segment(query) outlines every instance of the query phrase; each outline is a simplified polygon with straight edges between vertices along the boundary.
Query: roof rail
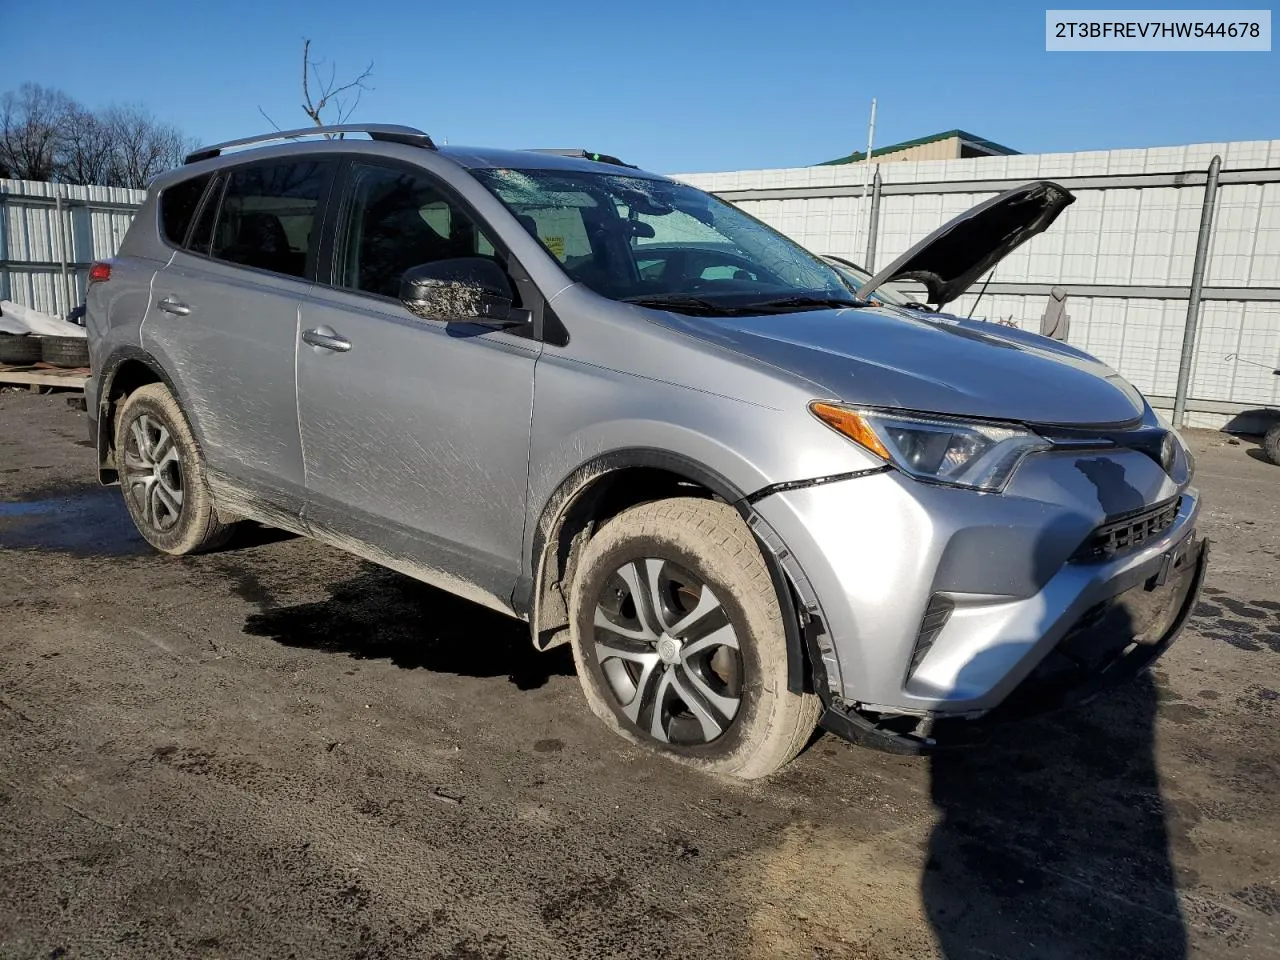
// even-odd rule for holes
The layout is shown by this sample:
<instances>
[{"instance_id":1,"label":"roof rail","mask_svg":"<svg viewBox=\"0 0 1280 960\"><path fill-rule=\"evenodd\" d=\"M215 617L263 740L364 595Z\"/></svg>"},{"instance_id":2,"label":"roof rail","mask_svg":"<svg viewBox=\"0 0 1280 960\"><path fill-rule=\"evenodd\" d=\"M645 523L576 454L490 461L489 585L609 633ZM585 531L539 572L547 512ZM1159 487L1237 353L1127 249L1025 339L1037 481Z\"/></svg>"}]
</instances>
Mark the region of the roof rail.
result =
<instances>
[{"instance_id":1,"label":"roof rail","mask_svg":"<svg viewBox=\"0 0 1280 960\"><path fill-rule=\"evenodd\" d=\"M188 164L216 157L231 148L275 141L297 139L308 136L353 133L366 133L372 140L420 146L429 149L437 149L429 134L412 127L387 124L338 124L326 126L316 126L286 131L275 131L265 134L228 141L199 148L186 156L183 163Z\"/></svg>"},{"instance_id":2,"label":"roof rail","mask_svg":"<svg viewBox=\"0 0 1280 960\"><path fill-rule=\"evenodd\" d=\"M638 169L635 165L627 163L614 156L588 151L578 148L537 148L526 151L536 153L584 159L598 162Z\"/></svg>"}]
</instances>

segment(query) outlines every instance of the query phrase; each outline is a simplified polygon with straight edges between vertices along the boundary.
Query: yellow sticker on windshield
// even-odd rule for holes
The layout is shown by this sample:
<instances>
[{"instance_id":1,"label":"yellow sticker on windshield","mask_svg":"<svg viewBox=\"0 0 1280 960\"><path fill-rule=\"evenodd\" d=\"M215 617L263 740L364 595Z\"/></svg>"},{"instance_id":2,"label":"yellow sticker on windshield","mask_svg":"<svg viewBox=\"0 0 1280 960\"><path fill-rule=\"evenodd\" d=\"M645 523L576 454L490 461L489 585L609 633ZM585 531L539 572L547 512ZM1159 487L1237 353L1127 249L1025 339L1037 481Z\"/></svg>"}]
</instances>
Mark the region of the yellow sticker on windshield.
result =
<instances>
[{"instance_id":1,"label":"yellow sticker on windshield","mask_svg":"<svg viewBox=\"0 0 1280 960\"><path fill-rule=\"evenodd\" d=\"M541 238L543 243L553 254L557 259L563 262L565 258L565 239L561 236L551 236Z\"/></svg>"}]
</instances>

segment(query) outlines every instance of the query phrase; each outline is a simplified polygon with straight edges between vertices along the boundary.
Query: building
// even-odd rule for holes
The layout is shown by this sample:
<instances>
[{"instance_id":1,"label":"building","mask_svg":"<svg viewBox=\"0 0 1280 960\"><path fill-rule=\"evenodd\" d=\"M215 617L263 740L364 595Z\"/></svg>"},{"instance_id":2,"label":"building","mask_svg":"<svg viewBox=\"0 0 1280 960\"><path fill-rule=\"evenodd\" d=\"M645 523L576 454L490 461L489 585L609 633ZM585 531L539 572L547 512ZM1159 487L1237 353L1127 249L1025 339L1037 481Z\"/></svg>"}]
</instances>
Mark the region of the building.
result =
<instances>
[{"instance_id":1,"label":"building","mask_svg":"<svg viewBox=\"0 0 1280 960\"><path fill-rule=\"evenodd\" d=\"M926 160L945 160L978 157L1018 155L1018 151L959 129L955 129L871 150L874 162L892 162ZM822 163L821 167L863 162L866 158L866 152L862 151Z\"/></svg>"}]
</instances>

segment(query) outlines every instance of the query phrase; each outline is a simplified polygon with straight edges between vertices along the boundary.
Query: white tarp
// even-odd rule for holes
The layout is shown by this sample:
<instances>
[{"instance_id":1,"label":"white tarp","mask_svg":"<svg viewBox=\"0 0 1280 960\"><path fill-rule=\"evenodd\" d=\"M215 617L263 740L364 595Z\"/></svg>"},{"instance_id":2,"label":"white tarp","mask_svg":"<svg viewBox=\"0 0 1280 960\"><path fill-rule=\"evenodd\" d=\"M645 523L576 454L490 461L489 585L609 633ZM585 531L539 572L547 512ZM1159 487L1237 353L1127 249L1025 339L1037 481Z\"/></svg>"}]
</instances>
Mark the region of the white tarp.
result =
<instances>
[{"instance_id":1,"label":"white tarp","mask_svg":"<svg viewBox=\"0 0 1280 960\"><path fill-rule=\"evenodd\" d=\"M86 337L86 329L80 326L7 300L0 301L0 332L14 334L31 334L41 336Z\"/></svg>"}]
</instances>

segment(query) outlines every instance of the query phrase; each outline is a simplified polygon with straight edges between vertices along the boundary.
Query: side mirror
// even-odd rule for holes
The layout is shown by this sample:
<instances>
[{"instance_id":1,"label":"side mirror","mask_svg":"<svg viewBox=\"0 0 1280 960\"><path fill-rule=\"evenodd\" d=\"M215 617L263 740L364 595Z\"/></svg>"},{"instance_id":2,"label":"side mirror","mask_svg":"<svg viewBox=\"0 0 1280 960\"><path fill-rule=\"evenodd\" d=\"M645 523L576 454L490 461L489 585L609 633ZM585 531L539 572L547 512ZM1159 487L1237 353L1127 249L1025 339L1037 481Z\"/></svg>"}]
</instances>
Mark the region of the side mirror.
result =
<instances>
[{"instance_id":1,"label":"side mirror","mask_svg":"<svg viewBox=\"0 0 1280 960\"><path fill-rule=\"evenodd\" d=\"M437 261L412 267L402 275L399 298L407 309L421 319L439 322L467 322L505 326L524 322L523 311L512 311L513 296L510 283L505 273L494 261L479 257L463 257Z\"/></svg>"}]
</instances>

